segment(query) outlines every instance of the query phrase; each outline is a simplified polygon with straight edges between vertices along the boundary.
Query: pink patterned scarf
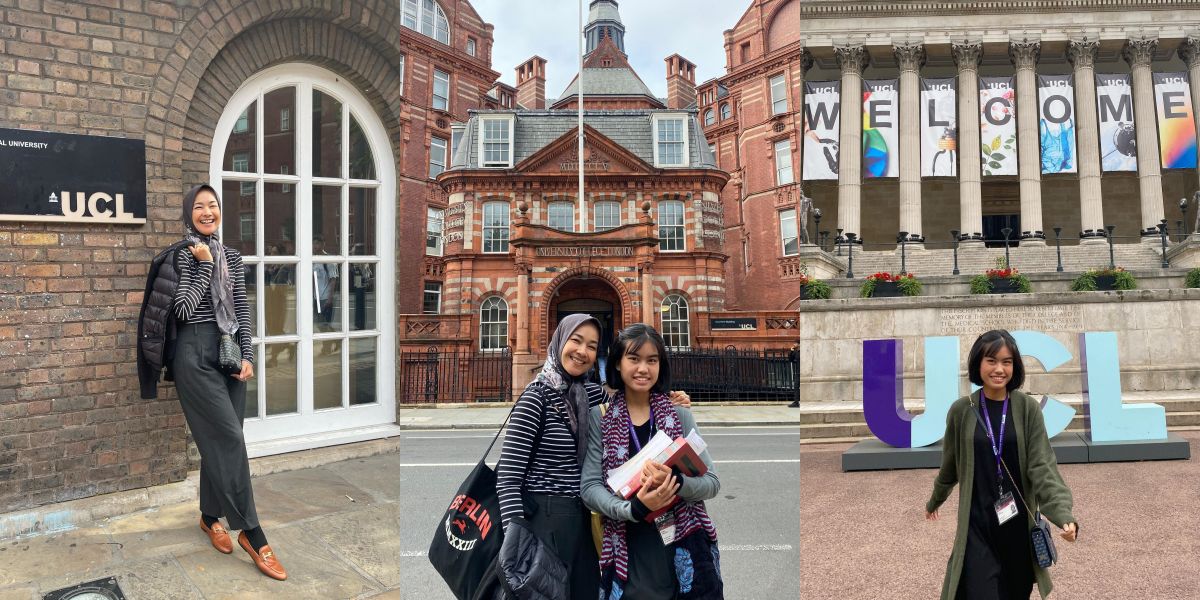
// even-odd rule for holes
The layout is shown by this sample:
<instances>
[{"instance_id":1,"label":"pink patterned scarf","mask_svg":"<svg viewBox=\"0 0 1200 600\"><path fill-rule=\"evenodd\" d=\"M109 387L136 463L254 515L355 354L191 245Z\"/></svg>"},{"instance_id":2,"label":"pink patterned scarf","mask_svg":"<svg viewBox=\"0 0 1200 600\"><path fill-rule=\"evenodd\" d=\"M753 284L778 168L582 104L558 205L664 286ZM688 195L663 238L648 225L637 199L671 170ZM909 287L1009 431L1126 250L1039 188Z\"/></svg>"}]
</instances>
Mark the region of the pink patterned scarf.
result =
<instances>
[{"instance_id":1,"label":"pink patterned scarf","mask_svg":"<svg viewBox=\"0 0 1200 600\"><path fill-rule=\"evenodd\" d=\"M623 392L618 392L613 398L601 422L601 430L603 443L602 470L606 478L609 471L625 463L631 456L629 452L630 437L628 409ZM600 564L602 569L615 565L616 576L623 581L628 581L628 551L626 533L626 522L602 517L603 527L603 540ZM702 528L714 543L717 539L715 528L705 509L703 502L686 502L680 501L673 508L676 531L675 539L679 540ZM665 433L673 439L683 436L682 423L666 394L652 393L650 400L656 429Z\"/></svg>"}]
</instances>

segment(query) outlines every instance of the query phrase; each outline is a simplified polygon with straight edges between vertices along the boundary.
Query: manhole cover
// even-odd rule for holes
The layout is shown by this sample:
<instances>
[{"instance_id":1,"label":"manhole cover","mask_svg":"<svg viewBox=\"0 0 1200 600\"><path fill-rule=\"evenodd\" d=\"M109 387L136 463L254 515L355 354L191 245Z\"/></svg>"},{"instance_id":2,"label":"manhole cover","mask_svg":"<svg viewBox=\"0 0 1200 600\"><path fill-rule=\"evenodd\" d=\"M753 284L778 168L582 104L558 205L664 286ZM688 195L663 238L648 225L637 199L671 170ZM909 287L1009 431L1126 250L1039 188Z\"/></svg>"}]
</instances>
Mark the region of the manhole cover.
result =
<instances>
[{"instance_id":1,"label":"manhole cover","mask_svg":"<svg viewBox=\"0 0 1200 600\"><path fill-rule=\"evenodd\" d=\"M43 600L126 600L115 578L106 578L85 583L47 593L43 596Z\"/></svg>"}]
</instances>

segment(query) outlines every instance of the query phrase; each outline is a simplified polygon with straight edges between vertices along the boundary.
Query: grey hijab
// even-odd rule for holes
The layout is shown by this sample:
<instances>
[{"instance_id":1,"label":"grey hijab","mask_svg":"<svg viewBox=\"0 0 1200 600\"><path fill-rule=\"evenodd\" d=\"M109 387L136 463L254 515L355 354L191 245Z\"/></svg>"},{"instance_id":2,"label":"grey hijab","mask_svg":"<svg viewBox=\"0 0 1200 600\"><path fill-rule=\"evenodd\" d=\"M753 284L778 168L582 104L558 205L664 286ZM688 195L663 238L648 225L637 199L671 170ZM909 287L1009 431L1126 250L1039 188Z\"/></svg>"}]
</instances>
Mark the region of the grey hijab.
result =
<instances>
[{"instance_id":1,"label":"grey hijab","mask_svg":"<svg viewBox=\"0 0 1200 600\"><path fill-rule=\"evenodd\" d=\"M600 332L600 324L595 318L585 314L574 314L566 317L560 322L550 341L545 362L541 372L536 376L538 381L563 393L567 404L567 414L569 425L576 438L578 464L582 465L586 450L588 426L589 404L585 384L586 374L574 378L559 364L563 349L570 336L581 326L590 322Z\"/></svg>"},{"instance_id":2,"label":"grey hijab","mask_svg":"<svg viewBox=\"0 0 1200 600\"><path fill-rule=\"evenodd\" d=\"M214 260L214 270L210 286L211 301L220 331L226 334L233 334L238 328L233 297L233 283L223 245L220 241L220 231L215 232L212 236L201 235L196 229L191 215L196 196L203 190L211 191L220 206L220 196L212 186L201 184L190 189L184 196L181 219L185 229L184 239L193 244L203 244L209 247Z\"/></svg>"}]
</instances>

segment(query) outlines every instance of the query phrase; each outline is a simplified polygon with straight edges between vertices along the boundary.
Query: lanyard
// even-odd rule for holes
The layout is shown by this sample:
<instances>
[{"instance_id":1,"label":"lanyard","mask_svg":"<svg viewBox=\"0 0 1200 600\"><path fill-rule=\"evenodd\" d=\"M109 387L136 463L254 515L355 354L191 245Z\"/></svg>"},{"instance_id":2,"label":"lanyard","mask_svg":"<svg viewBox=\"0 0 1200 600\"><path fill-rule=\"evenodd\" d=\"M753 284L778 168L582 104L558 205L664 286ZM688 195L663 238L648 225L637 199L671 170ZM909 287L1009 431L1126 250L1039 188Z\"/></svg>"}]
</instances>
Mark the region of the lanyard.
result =
<instances>
[{"instance_id":1,"label":"lanyard","mask_svg":"<svg viewBox=\"0 0 1200 600\"><path fill-rule=\"evenodd\" d=\"M1003 481L1001 465L1001 459L1007 415L1007 410L1009 403L1010 396L1006 395L1002 409L1002 416L998 439L993 433L993 429L988 410L984 402L984 394L980 392L981 404L980 406L986 426L986 430L989 440L989 444L994 454L996 462L997 478L998 487L1001 493L1003 489Z\"/></svg>"},{"instance_id":2,"label":"lanyard","mask_svg":"<svg viewBox=\"0 0 1200 600\"><path fill-rule=\"evenodd\" d=\"M631 417L629 417L627 411L628 424L631 440L635 446L637 453L641 451L642 447L635 430ZM650 406L650 417L649 421L651 425L651 436L653 436L655 430L653 406Z\"/></svg>"}]
</instances>

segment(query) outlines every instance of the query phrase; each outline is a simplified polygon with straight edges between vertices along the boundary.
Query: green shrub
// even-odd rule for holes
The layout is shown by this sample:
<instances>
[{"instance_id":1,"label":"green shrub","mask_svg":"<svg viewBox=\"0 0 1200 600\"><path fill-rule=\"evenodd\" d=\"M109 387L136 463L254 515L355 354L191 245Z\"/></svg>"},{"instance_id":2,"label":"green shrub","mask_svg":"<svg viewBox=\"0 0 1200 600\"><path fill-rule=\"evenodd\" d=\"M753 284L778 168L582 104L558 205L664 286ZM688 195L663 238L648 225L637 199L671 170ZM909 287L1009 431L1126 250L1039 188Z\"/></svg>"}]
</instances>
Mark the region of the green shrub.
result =
<instances>
[{"instance_id":1,"label":"green shrub","mask_svg":"<svg viewBox=\"0 0 1200 600\"><path fill-rule=\"evenodd\" d=\"M831 287L823 281L813 279L804 284L804 288L808 299L830 299L832 291Z\"/></svg>"},{"instance_id":2,"label":"green shrub","mask_svg":"<svg viewBox=\"0 0 1200 600\"><path fill-rule=\"evenodd\" d=\"M1132 290L1137 288L1136 278L1129 272L1120 267L1112 268L1105 267L1086 271L1073 280L1071 287L1071 291L1096 291L1098 287L1096 278L1102 276L1114 276L1114 290Z\"/></svg>"},{"instance_id":3,"label":"green shrub","mask_svg":"<svg viewBox=\"0 0 1200 600\"><path fill-rule=\"evenodd\" d=\"M1189 270L1185 278L1185 287L1190 288L1200 288L1200 267Z\"/></svg>"}]
</instances>

